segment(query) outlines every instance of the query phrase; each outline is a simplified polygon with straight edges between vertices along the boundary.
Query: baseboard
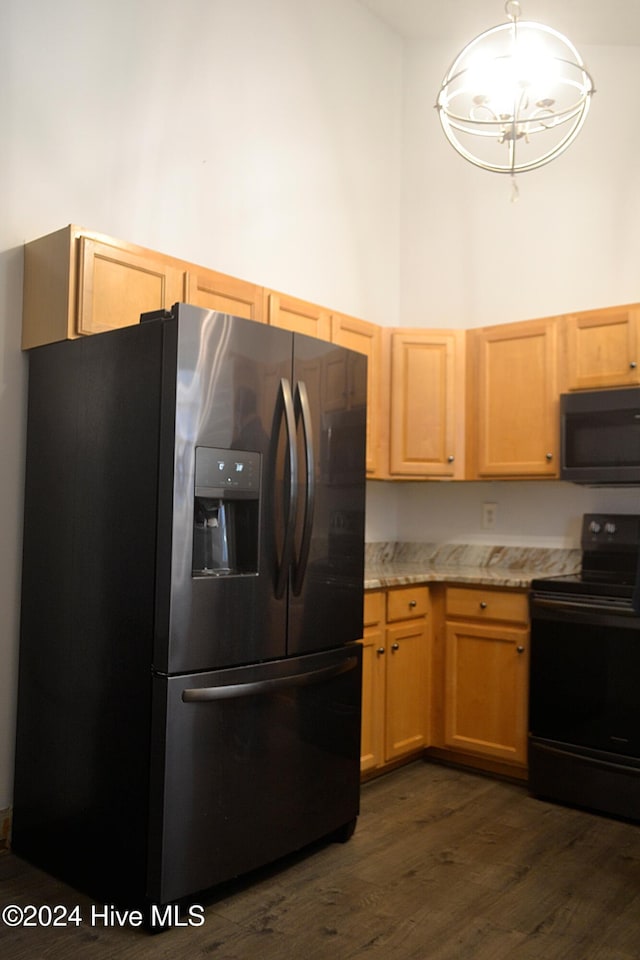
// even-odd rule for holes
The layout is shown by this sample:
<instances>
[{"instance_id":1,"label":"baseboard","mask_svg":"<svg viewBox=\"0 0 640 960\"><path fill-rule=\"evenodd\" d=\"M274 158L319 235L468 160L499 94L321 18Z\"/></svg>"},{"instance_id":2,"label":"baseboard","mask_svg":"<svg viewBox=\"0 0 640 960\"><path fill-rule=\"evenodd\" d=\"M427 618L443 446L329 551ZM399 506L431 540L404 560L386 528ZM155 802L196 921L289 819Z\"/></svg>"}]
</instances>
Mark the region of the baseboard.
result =
<instances>
[{"instance_id":1,"label":"baseboard","mask_svg":"<svg viewBox=\"0 0 640 960\"><path fill-rule=\"evenodd\" d=\"M521 782L526 782L528 778L528 769L524 766L510 764L465 754L455 751L430 746L425 752L425 759L432 759L459 768L495 776L504 779Z\"/></svg>"}]
</instances>

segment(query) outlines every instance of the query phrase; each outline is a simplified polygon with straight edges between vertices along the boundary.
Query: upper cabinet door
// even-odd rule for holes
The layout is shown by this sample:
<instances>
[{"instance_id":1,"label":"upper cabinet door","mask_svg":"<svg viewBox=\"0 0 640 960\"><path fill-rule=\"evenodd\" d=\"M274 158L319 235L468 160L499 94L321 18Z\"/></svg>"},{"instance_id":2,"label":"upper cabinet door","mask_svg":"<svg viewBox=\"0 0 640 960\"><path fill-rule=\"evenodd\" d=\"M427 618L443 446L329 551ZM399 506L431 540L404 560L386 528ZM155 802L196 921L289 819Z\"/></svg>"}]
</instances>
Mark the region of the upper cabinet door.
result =
<instances>
[{"instance_id":1,"label":"upper cabinet door","mask_svg":"<svg viewBox=\"0 0 640 960\"><path fill-rule=\"evenodd\" d=\"M577 390L640 384L640 304L620 307L597 310L562 318L565 338L566 372L566 389Z\"/></svg>"},{"instance_id":2,"label":"upper cabinet door","mask_svg":"<svg viewBox=\"0 0 640 960\"><path fill-rule=\"evenodd\" d=\"M367 367L367 383L359 383L355 377L351 377L350 389L359 402L360 397L366 396L367 408L367 442L366 465L367 473L371 475L376 474L379 464L379 392L381 376L381 330L377 325L345 315L334 313L331 318L331 340L336 344L366 355L368 360Z\"/></svg>"},{"instance_id":3,"label":"upper cabinet door","mask_svg":"<svg viewBox=\"0 0 640 960\"><path fill-rule=\"evenodd\" d=\"M141 313L161 309L168 309L183 298L183 272L158 258L121 244L115 245L82 234L79 238L77 334L93 334L138 323Z\"/></svg>"},{"instance_id":4,"label":"upper cabinet door","mask_svg":"<svg viewBox=\"0 0 640 960\"><path fill-rule=\"evenodd\" d=\"M556 372L556 320L552 319L501 325L470 331L474 360L474 385L469 397L469 446L475 449L476 473L478 478L537 477L554 477L558 475L559 401Z\"/></svg>"},{"instance_id":5,"label":"upper cabinet door","mask_svg":"<svg viewBox=\"0 0 640 960\"><path fill-rule=\"evenodd\" d=\"M185 272L185 302L200 307L257 321L263 321L263 306L264 292L262 287L215 271L193 266Z\"/></svg>"},{"instance_id":6,"label":"upper cabinet door","mask_svg":"<svg viewBox=\"0 0 640 960\"><path fill-rule=\"evenodd\" d=\"M105 331L137 323L142 312L170 308L175 302L183 299L183 270L159 254L73 225L27 243L24 249L23 350L46 343Z\"/></svg>"},{"instance_id":7,"label":"upper cabinet door","mask_svg":"<svg viewBox=\"0 0 640 960\"><path fill-rule=\"evenodd\" d=\"M295 332L312 336L329 341L331 331L330 314L326 309L299 299L271 291L265 291L267 322L272 325Z\"/></svg>"},{"instance_id":8,"label":"upper cabinet door","mask_svg":"<svg viewBox=\"0 0 640 960\"><path fill-rule=\"evenodd\" d=\"M455 478L464 476L463 428L464 394L464 332L416 329L394 330L391 334L390 417L389 473L393 476Z\"/></svg>"}]
</instances>

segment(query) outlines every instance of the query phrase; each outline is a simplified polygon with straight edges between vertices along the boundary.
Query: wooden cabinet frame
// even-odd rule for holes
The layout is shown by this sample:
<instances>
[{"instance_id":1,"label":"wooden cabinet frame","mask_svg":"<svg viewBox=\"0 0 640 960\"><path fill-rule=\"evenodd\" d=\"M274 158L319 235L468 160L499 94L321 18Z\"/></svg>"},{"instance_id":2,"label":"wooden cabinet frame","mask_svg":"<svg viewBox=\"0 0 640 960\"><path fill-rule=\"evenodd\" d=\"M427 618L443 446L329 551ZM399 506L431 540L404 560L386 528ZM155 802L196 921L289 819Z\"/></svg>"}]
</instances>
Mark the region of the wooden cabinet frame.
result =
<instances>
[{"instance_id":1,"label":"wooden cabinet frame","mask_svg":"<svg viewBox=\"0 0 640 960\"><path fill-rule=\"evenodd\" d=\"M640 381L640 306L635 304L586 312L562 317L563 391L573 391L638 385Z\"/></svg>"},{"instance_id":2,"label":"wooden cabinet frame","mask_svg":"<svg viewBox=\"0 0 640 960\"><path fill-rule=\"evenodd\" d=\"M557 376L557 318L543 320L501 325L470 331L468 335L469 348L473 357L469 384L467 445L471 463L470 479L555 478L559 476L559 394Z\"/></svg>"},{"instance_id":3,"label":"wooden cabinet frame","mask_svg":"<svg viewBox=\"0 0 640 960\"><path fill-rule=\"evenodd\" d=\"M365 593L365 628L363 640L363 704L361 769L363 774L378 773L419 754L430 743L431 691L431 621L428 586L418 585L414 587L391 588L387 591L373 591Z\"/></svg>"},{"instance_id":4,"label":"wooden cabinet frame","mask_svg":"<svg viewBox=\"0 0 640 960\"><path fill-rule=\"evenodd\" d=\"M526 591L473 585L463 586L441 584L430 587L433 616L433 705L432 744L426 755L494 773L525 780L527 772L528 678L529 646L528 598Z\"/></svg>"}]
</instances>

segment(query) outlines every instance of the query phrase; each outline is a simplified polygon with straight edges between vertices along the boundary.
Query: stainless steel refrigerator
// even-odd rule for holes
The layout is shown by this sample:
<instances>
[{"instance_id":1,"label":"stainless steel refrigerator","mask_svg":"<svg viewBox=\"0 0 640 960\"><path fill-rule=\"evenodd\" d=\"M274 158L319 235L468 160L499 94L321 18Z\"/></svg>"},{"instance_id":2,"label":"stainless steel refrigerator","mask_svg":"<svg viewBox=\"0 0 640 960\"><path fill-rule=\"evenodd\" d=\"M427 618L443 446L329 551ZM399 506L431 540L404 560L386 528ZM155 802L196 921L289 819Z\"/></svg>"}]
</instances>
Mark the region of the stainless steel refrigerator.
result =
<instances>
[{"instance_id":1,"label":"stainless steel refrigerator","mask_svg":"<svg viewBox=\"0 0 640 960\"><path fill-rule=\"evenodd\" d=\"M362 631L366 389L366 358L332 344L257 323L180 304L167 313L145 315L135 327L45 346L30 353L20 668L13 832L14 852L101 900L149 905L178 902L325 837L348 840L358 815L361 670L360 638Z\"/></svg>"}]
</instances>

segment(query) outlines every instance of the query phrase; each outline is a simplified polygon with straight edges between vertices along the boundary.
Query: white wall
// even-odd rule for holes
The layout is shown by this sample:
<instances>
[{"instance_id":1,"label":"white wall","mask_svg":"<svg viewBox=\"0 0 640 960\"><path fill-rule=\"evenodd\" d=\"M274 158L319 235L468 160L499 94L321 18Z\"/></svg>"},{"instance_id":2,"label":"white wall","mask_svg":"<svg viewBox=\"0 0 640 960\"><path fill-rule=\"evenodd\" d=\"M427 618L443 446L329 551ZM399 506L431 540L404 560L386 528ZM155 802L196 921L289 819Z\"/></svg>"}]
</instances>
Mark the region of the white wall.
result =
<instances>
[{"instance_id":1,"label":"white wall","mask_svg":"<svg viewBox=\"0 0 640 960\"><path fill-rule=\"evenodd\" d=\"M22 243L73 222L383 323L397 323L402 51L400 41L354 0L114 0L107 3L88 0L2 0L0 7L0 113L4 141L0 153L0 531L0 810L11 803L18 641L18 610L25 412L26 361L20 352Z\"/></svg>"},{"instance_id":2,"label":"white wall","mask_svg":"<svg viewBox=\"0 0 640 960\"><path fill-rule=\"evenodd\" d=\"M640 495L637 489L592 488L556 481L497 481L493 482L449 482L409 483L369 482L367 486L366 542L384 541L478 543L565 548L579 548L582 514L595 512L640 513ZM482 506L484 502L496 503L496 525L490 531L482 528Z\"/></svg>"}]
</instances>

